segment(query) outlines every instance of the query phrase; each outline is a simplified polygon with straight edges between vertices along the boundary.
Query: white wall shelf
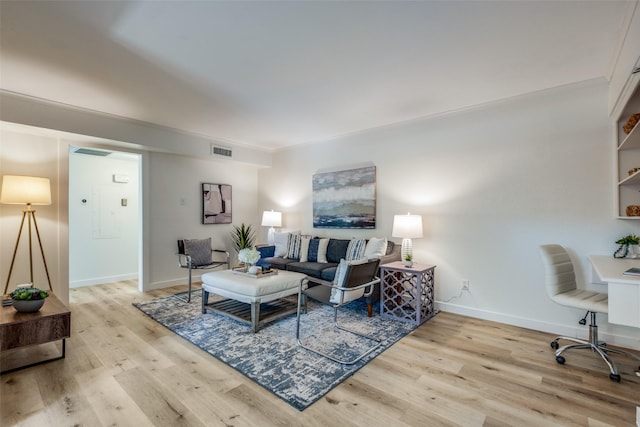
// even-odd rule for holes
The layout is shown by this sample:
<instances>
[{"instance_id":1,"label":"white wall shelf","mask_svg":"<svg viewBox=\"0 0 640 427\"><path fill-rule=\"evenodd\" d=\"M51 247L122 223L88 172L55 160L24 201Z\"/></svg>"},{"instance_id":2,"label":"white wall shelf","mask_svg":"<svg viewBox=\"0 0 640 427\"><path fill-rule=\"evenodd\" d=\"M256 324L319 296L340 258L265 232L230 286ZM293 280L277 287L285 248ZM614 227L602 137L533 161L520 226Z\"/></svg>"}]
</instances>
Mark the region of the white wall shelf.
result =
<instances>
[{"instance_id":1,"label":"white wall shelf","mask_svg":"<svg viewBox=\"0 0 640 427\"><path fill-rule=\"evenodd\" d=\"M617 148L616 155L616 199L616 209L615 216L619 219L640 219L638 216L626 216L626 210L629 205L640 205L640 171L629 175L629 171L635 168L640 168L640 123L635 126L628 135L622 129L632 114L640 113L640 79L638 74L631 74L627 83L627 97L623 99L623 103L618 110L619 112L615 118L615 139Z\"/></svg>"}]
</instances>

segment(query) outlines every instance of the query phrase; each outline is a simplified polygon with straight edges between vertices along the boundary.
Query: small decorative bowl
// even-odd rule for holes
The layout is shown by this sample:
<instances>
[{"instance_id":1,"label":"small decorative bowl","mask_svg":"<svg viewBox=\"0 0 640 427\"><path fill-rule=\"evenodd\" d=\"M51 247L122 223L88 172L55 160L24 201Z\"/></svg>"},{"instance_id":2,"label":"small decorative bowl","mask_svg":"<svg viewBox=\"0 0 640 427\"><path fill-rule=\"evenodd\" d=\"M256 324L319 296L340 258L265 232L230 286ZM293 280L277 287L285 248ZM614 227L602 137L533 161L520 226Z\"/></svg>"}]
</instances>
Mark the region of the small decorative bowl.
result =
<instances>
[{"instance_id":1,"label":"small decorative bowl","mask_svg":"<svg viewBox=\"0 0 640 427\"><path fill-rule=\"evenodd\" d=\"M15 310L22 313L33 313L39 311L44 304L46 299L28 300L16 300L14 299L12 304Z\"/></svg>"}]
</instances>

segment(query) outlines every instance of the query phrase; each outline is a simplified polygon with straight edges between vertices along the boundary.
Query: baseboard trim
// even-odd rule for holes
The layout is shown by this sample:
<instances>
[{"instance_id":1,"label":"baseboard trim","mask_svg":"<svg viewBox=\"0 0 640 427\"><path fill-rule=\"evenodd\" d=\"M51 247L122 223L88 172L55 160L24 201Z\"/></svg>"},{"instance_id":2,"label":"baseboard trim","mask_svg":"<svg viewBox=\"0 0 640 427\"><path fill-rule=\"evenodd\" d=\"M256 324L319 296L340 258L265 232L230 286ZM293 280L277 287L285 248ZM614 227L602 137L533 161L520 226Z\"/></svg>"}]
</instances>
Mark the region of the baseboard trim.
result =
<instances>
[{"instance_id":1,"label":"baseboard trim","mask_svg":"<svg viewBox=\"0 0 640 427\"><path fill-rule=\"evenodd\" d=\"M541 321L536 319L532 319L472 308L449 303L436 301L436 308L442 311L463 315L480 319L493 321L506 324L535 330L563 336L587 338L589 333L588 326L571 326ZM640 350L640 341L637 336L626 335L599 330L599 338L613 345L631 349Z\"/></svg>"},{"instance_id":2,"label":"baseboard trim","mask_svg":"<svg viewBox=\"0 0 640 427\"><path fill-rule=\"evenodd\" d=\"M99 277L89 279L70 281L69 286L71 288L76 288L96 285L108 283L112 283L120 281L131 280L135 280L139 277L137 273L132 273L130 274L126 274L109 276Z\"/></svg>"}]
</instances>

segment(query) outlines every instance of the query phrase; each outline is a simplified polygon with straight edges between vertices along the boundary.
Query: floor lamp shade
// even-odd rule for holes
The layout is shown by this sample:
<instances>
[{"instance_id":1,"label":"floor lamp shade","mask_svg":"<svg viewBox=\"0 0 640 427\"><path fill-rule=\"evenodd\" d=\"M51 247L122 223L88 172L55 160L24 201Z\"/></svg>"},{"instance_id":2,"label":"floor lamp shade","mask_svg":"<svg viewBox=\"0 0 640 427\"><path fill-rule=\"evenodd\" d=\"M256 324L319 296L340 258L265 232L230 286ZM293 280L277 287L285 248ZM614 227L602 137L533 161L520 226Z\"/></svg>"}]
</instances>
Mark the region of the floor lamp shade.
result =
<instances>
[{"instance_id":1,"label":"floor lamp shade","mask_svg":"<svg viewBox=\"0 0 640 427\"><path fill-rule=\"evenodd\" d=\"M401 250L401 254L402 260L405 260L407 255L412 255L412 238L423 238L422 216L416 215L406 214L408 215L395 215L393 224L392 237L402 238L403 240Z\"/></svg>"},{"instance_id":2,"label":"floor lamp shade","mask_svg":"<svg viewBox=\"0 0 640 427\"><path fill-rule=\"evenodd\" d=\"M5 204L20 204L43 205L51 205L50 179L46 178L23 176L3 175L2 187L0 195L0 203Z\"/></svg>"},{"instance_id":3,"label":"floor lamp shade","mask_svg":"<svg viewBox=\"0 0 640 427\"><path fill-rule=\"evenodd\" d=\"M275 231L274 227L281 227L282 221L282 216L281 212L276 212L272 210L270 211L264 211L263 213L261 226L269 226L270 228L268 232L268 244L273 246L274 242L274 235Z\"/></svg>"},{"instance_id":4,"label":"floor lamp shade","mask_svg":"<svg viewBox=\"0 0 640 427\"><path fill-rule=\"evenodd\" d=\"M5 204L18 204L27 205L24 209L8 274L3 294L7 293L22 233L26 219L27 223L29 252L29 260L30 280L33 285L32 225L34 228L42 258L50 290L52 290L51 281L42 244L34 210L30 209L32 205L51 205L51 199L50 180L46 178L24 176L4 175L0 192L0 203Z\"/></svg>"}]
</instances>

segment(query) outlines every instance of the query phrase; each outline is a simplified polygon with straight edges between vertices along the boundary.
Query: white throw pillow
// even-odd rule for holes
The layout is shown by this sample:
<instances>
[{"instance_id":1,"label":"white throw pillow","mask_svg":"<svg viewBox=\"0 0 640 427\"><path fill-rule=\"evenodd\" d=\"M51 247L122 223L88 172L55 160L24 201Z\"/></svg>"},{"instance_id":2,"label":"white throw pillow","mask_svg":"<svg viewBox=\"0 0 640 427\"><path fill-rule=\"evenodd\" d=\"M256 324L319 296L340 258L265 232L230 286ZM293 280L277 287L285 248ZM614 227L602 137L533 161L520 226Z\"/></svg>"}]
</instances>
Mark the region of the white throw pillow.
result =
<instances>
[{"instance_id":1,"label":"white throw pillow","mask_svg":"<svg viewBox=\"0 0 640 427\"><path fill-rule=\"evenodd\" d=\"M334 288L331 289L330 302L334 304L345 303L359 298L363 296L365 291L365 287L351 291L345 291ZM347 270L349 265L356 265L366 263L366 259L347 261L345 259L341 259L335 273L333 284L339 287L343 287L346 277Z\"/></svg>"},{"instance_id":2,"label":"white throw pillow","mask_svg":"<svg viewBox=\"0 0 640 427\"><path fill-rule=\"evenodd\" d=\"M387 244L387 238L371 238L367 243L364 254L365 259L371 259L380 258L386 254Z\"/></svg>"},{"instance_id":3,"label":"white throw pillow","mask_svg":"<svg viewBox=\"0 0 640 427\"><path fill-rule=\"evenodd\" d=\"M311 238L310 236L304 236L301 238L300 247L300 262L308 262L308 254L309 246Z\"/></svg>"},{"instance_id":4,"label":"white throw pillow","mask_svg":"<svg viewBox=\"0 0 640 427\"><path fill-rule=\"evenodd\" d=\"M274 235L275 252L274 255L276 257L283 257L287 255L288 249L289 232L275 232Z\"/></svg>"},{"instance_id":5,"label":"white throw pillow","mask_svg":"<svg viewBox=\"0 0 640 427\"><path fill-rule=\"evenodd\" d=\"M328 244L330 239L328 238L323 238L319 240L318 250L317 261L319 263L327 263L327 252Z\"/></svg>"}]
</instances>

